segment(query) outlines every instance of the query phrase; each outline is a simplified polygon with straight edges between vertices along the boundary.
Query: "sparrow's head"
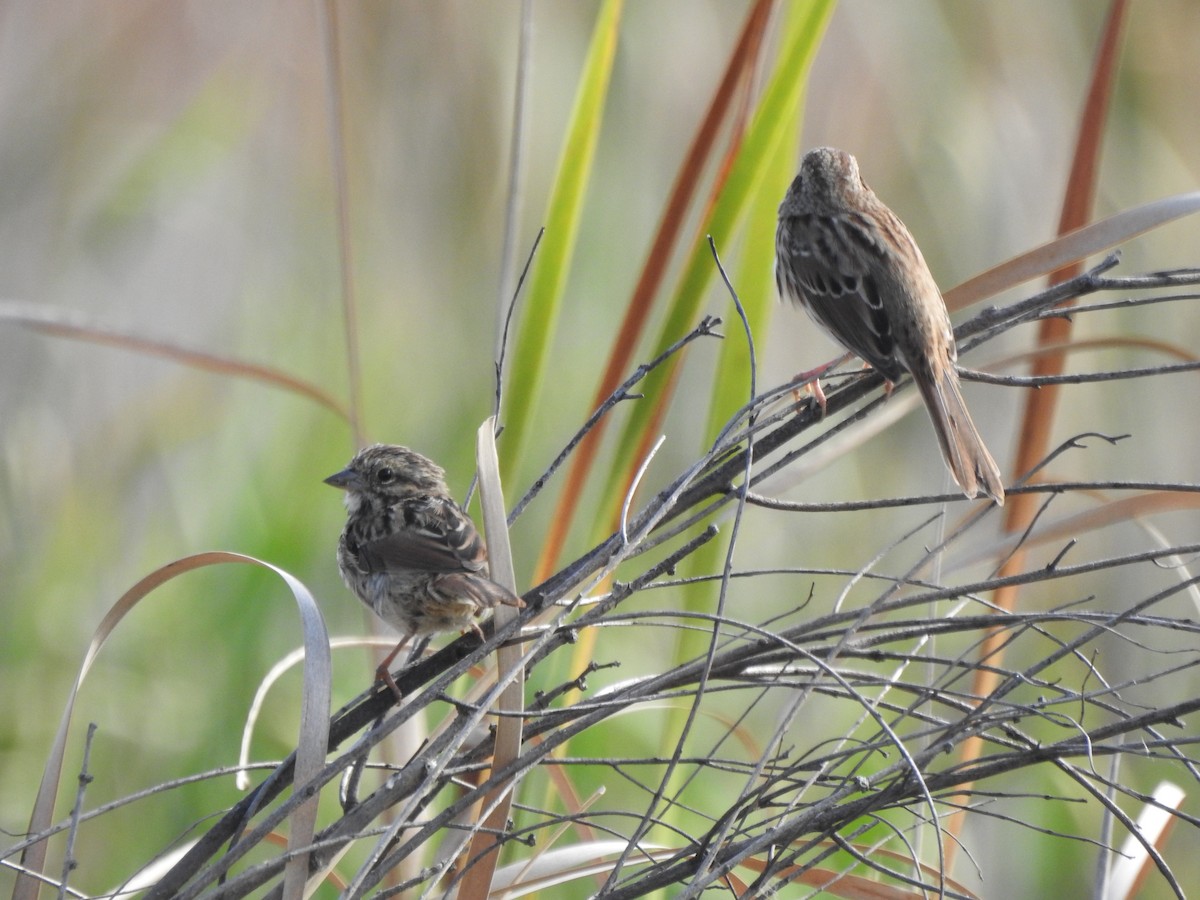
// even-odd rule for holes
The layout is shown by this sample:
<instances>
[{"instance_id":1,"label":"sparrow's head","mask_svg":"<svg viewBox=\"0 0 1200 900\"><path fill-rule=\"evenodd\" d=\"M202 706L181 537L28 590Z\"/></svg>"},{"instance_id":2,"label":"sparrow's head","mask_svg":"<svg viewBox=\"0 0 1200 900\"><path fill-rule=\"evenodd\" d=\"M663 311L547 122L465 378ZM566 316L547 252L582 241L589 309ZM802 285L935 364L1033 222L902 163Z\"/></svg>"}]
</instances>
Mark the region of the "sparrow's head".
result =
<instances>
[{"instance_id":1,"label":"sparrow's head","mask_svg":"<svg viewBox=\"0 0 1200 900\"><path fill-rule=\"evenodd\" d=\"M799 172L792 183L779 210L780 217L807 214L827 215L856 208L864 194L871 195L871 190L863 181L855 157L845 151L828 147L820 147L808 151L802 159Z\"/></svg>"},{"instance_id":2,"label":"sparrow's head","mask_svg":"<svg viewBox=\"0 0 1200 900\"><path fill-rule=\"evenodd\" d=\"M347 506L356 506L366 498L378 499L389 504L411 495L448 493L444 470L426 457L408 448L396 445L377 444L359 451L344 469L325 479L325 483L347 491Z\"/></svg>"}]
</instances>

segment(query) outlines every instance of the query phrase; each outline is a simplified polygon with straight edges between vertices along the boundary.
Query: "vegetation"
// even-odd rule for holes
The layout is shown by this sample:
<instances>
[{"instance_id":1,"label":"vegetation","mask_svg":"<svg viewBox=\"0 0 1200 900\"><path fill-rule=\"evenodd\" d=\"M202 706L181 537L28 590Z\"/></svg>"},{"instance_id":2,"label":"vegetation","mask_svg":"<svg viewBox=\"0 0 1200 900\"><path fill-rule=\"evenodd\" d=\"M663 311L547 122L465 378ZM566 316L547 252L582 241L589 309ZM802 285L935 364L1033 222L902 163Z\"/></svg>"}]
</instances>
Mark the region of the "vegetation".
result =
<instances>
[{"instance_id":1,"label":"vegetation","mask_svg":"<svg viewBox=\"0 0 1200 900\"><path fill-rule=\"evenodd\" d=\"M1036 24L1001 6L972 13L936 3L630 4L328 6L231 20L157 6L27 15L4 83L36 86L0 101L7 123L3 325L4 591L0 878L21 898L38 890L21 865L87 896L139 888L156 897L331 896L695 896L719 886L738 896L1048 895L1066 871L1096 873L1080 894L1175 896L1197 881L1195 789L1197 483L1190 384L1200 337L1193 238L1171 222L1195 212L1191 58L1186 0L1137 12L1082 1L1038 7ZM795 374L834 352L773 292L774 214L804 145L844 145L921 242L955 312L971 409L1006 474L1007 506L965 502L950 483L913 391L848 362L824 376L829 411L820 417ZM358 604L336 579L339 496L321 483L366 439L408 443L442 462L487 532L496 577L513 581L528 605L475 635L439 639L397 678L407 704L370 682L374 664L339 635L363 631Z\"/></svg>"}]
</instances>

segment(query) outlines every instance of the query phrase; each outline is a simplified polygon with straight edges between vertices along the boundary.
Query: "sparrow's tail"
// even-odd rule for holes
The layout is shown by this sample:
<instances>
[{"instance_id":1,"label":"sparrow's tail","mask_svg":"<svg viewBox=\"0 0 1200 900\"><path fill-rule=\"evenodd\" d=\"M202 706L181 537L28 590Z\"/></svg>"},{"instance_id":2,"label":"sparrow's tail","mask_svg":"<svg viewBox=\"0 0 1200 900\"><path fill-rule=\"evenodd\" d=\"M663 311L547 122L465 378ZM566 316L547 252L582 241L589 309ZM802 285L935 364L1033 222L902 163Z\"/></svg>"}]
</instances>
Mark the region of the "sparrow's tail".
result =
<instances>
[{"instance_id":1,"label":"sparrow's tail","mask_svg":"<svg viewBox=\"0 0 1200 900\"><path fill-rule=\"evenodd\" d=\"M940 376L928 374L923 377L914 375L914 381L921 394L933 424L945 460L954 478L968 498L975 498L982 492L993 499L999 506L1004 504L1005 494L999 469L984 444L969 414L959 387L957 373L952 366L947 366Z\"/></svg>"}]
</instances>

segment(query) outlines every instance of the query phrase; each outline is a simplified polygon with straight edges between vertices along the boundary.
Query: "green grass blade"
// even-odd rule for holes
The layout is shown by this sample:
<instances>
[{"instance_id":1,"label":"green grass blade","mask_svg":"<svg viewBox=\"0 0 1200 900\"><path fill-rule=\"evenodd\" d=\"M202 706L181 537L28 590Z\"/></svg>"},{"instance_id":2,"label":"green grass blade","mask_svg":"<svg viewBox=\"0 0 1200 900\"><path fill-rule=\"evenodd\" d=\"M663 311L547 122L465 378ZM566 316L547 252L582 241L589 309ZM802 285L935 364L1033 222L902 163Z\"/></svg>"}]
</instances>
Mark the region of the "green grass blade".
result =
<instances>
[{"instance_id":1,"label":"green grass blade","mask_svg":"<svg viewBox=\"0 0 1200 900\"><path fill-rule=\"evenodd\" d=\"M759 354L773 312L777 305L773 273L776 208L792 177L798 152L798 130L792 129L776 147L759 190L754 197L745 235L740 278L735 286ZM717 364L705 441L712 441L730 416L749 401L750 375L750 349L734 304L730 300L725 316L727 338L722 344ZM719 539L708 543L684 562L680 572L695 575L721 571L723 554L727 551L727 540ZM717 584L701 581L686 588L683 595L685 608L691 611L709 610L714 606ZM675 656L677 663L701 654L709 638L698 631L680 631ZM803 100L795 111L794 121L801 120Z\"/></svg>"},{"instance_id":2,"label":"green grass blade","mask_svg":"<svg viewBox=\"0 0 1200 900\"><path fill-rule=\"evenodd\" d=\"M727 182L699 233L712 235L719 249L729 243L757 191L761 190L778 146L797 129L797 117L809 68L834 6L834 0L814 0L797 8L787 29L782 52L742 146L735 159ZM670 399L670 389L679 361L678 357L647 376L643 391L650 400L633 408L618 446L627 456L615 468L604 495L612 505L621 503L629 478L653 437ZM658 354L694 324L716 269L706 241L698 238L692 250L651 357ZM613 506L597 519L602 529L611 528L618 507Z\"/></svg>"},{"instance_id":3,"label":"green grass blade","mask_svg":"<svg viewBox=\"0 0 1200 900\"><path fill-rule=\"evenodd\" d=\"M586 189L590 175L617 43L623 0L606 0L597 19L560 157L545 219L546 230L514 345L513 362L503 423L505 430L501 464L503 481L512 483L516 464L521 460L527 436L544 383L546 360L556 329L579 226Z\"/></svg>"},{"instance_id":4,"label":"green grass blade","mask_svg":"<svg viewBox=\"0 0 1200 900\"><path fill-rule=\"evenodd\" d=\"M776 210L793 176L798 154L798 130L792 129L776 146L759 189L754 194L740 254L741 263L735 286L760 358L771 317L778 305L774 277ZM706 441L713 440L732 414L749 401L750 373L750 352L737 311L730 300L723 315L727 339L722 343L717 364L706 434ZM794 115L796 121L802 117L802 102ZM717 249L724 261L724 249L718 245Z\"/></svg>"},{"instance_id":5,"label":"green grass blade","mask_svg":"<svg viewBox=\"0 0 1200 900\"><path fill-rule=\"evenodd\" d=\"M776 209L792 177L798 153L798 130L794 124L802 120L805 74L832 8L831 4L815 4L791 18L784 44L791 49L784 56L752 127L752 133L761 128L761 149L751 165L733 173L725 195L731 194L735 175L745 196L740 205L749 207L737 278L730 272L719 238L716 245L737 292L759 352L776 302L773 270ZM711 441L729 417L749 400L750 376L750 352L740 319L731 299L724 314L726 338L717 361L705 438ZM728 533L709 543L683 562L682 575L718 572L723 569L722 557L728 550ZM674 651L674 664L703 655L710 636L700 631L679 630ZM701 581L683 591L683 607L691 612L714 609L718 583ZM661 753L670 754L687 720L687 709L680 707L669 712L661 740ZM698 293L704 289L700 279L705 270L716 271L714 262L702 260L709 248L705 245L693 258L689 274L696 279ZM676 806L666 813L667 820L682 826ZM683 781L677 772L667 793L680 789ZM743 154L752 150L751 135L747 136ZM781 129L769 127L781 121L787 126Z\"/></svg>"}]
</instances>

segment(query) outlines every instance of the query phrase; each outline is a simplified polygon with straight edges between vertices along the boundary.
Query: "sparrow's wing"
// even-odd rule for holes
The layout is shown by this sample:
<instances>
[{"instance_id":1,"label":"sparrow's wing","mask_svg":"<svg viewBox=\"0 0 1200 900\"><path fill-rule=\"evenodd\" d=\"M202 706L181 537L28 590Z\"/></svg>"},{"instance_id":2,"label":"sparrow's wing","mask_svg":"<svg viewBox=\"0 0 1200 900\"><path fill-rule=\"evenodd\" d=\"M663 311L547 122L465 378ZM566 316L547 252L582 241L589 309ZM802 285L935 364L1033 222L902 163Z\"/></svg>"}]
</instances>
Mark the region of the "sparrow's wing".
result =
<instances>
[{"instance_id":1,"label":"sparrow's wing","mask_svg":"<svg viewBox=\"0 0 1200 900\"><path fill-rule=\"evenodd\" d=\"M427 495L407 498L392 508L400 526L391 534L380 539L361 542L359 549L360 561L367 571L414 569L423 571L452 573L456 572L475 573L485 570L487 557L484 544L470 518L448 498Z\"/></svg>"},{"instance_id":2,"label":"sparrow's wing","mask_svg":"<svg viewBox=\"0 0 1200 900\"><path fill-rule=\"evenodd\" d=\"M500 603L523 605L512 593L487 577L487 555L484 543L470 518L449 498L428 495L406 499L394 507L393 512L404 524L388 537L360 543L358 550L358 565L368 573L408 570L418 570L442 575L438 583L458 593L467 595L488 606Z\"/></svg>"},{"instance_id":3,"label":"sparrow's wing","mask_svg":"<svg viewBox=\"0 0 1200 900\"><path fill-rule=\"evenodd\" d=\"M797 303L835 340L892 380L899 379L903 369L897 357L892 325L882 298L877 274L886 263L884 250L876 241L871 230L851 216L821 217L808 213L780 218L776 240L776 279L780 295Z\"/></svg>"}]
</instances>

